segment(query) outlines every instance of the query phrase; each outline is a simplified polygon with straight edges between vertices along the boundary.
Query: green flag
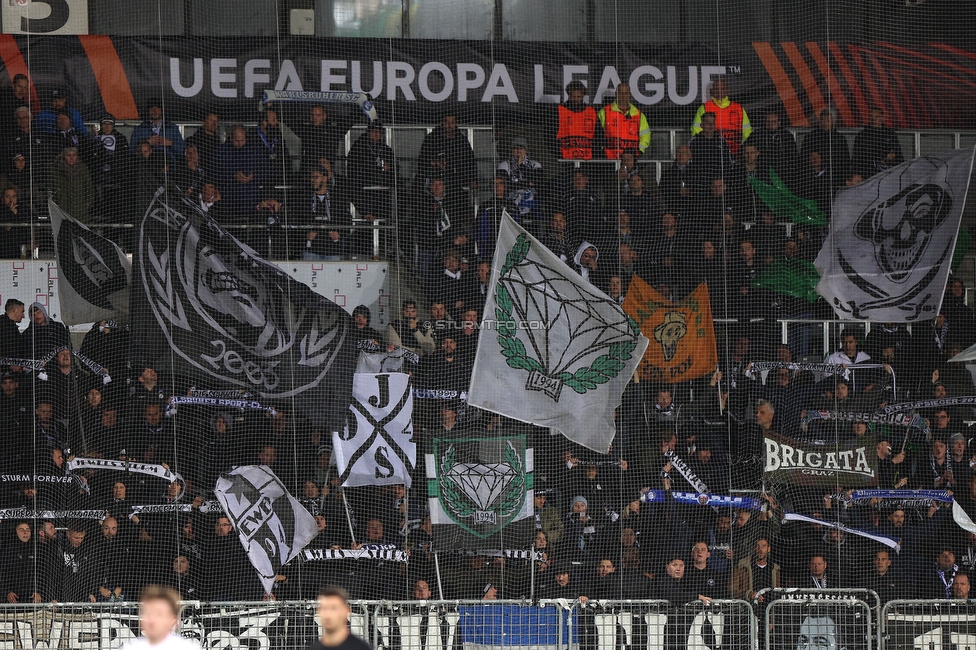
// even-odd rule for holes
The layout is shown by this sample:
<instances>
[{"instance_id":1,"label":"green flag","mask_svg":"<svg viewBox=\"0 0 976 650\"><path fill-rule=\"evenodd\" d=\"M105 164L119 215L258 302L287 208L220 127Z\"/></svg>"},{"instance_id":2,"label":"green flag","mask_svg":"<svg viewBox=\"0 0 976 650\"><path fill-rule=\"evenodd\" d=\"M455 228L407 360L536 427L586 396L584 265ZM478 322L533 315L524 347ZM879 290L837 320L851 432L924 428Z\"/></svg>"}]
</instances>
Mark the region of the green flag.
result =
<instances>
[{"instance_id":1,"label":"green flag","mask_svg":"<svg viewBox=\"0 0 976 650\"><path fill-rule=\"evenodd\" d=\"M956 271L963 261L966 254L972 242L972 237L967 227L962 226L959 231L953 253L951 263L951 268L952 272Z\"/></svg>"},{"instance_id":2,"label":"green flag","mask_svg":"<svg viewBox=\"0 0 976 650\"><path fill-rule=\"evenodd\" d=\"M815 201L798 197L789 190L772 168L769 168L771 183L766 183L756 178L750 178L749 182L756 193L761 198L777 217L788 218L795 223L822 226L826 226L826 214L819 209Z\"/></svg>"},{"instance_id":3,"label":"green flag","mask_svg":"<svg viewBox=\"0 0 976 650\"><path fill-rule=\"evenodd\" d=\"M815 289L820 278L818 273L812 262L805 260L795 259L776 259L765 267L753 281L751 286L803 299L811 303L816 302L820 296Z\"/></svg>"}]
</instances>

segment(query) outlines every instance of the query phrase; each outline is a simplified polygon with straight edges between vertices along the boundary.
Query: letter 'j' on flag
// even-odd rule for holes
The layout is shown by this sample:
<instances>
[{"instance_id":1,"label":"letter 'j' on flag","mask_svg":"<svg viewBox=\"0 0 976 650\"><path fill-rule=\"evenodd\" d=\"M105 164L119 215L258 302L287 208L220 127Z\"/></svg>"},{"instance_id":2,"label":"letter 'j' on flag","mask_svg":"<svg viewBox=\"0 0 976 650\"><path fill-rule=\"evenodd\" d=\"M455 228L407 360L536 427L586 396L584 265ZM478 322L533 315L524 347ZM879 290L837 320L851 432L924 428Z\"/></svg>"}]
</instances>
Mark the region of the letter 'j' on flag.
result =
<instances>
[{"instance_id":1,"label":"letter 'j' on flag","mask_svg":"<svg viewBox=\"0 0 976 650\"><path fill-rule=\"evenodd\" d=\"M689 381L713 373L717 366L717 351L707 286L703 283L685 298L675 303L670 302L638 276L633 276L623 306L626 313L638 323L641 331L651 341L637 370L641 379L665 383Z\"/></svg>"},{"instance_id":2,"label":"letter 'j' on flag","mask_svg":"<svg viewBox=\"0 0 976 650\"><path fill-rule=\"evenodd\" d=\"M614 413L648 343L635 324L611 298L588 282L506 215L500 225L484 314L485 329L479 339L467 403L514 419L555 429L571 440L600 453L607 453L615 433Z\"/></svg>"}]
</instances>

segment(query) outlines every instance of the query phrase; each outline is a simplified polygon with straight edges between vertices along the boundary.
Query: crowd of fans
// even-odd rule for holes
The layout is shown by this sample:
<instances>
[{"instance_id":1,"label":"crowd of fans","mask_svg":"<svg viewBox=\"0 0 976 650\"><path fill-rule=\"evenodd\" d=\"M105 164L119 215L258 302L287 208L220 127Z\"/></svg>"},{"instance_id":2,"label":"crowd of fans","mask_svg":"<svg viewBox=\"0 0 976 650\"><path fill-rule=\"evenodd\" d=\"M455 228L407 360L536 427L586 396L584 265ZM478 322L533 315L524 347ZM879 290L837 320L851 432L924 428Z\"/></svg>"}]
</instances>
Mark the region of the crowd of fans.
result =
<instances>
[{"instance_id":1,"label":"crowd of fans","mask_svg":"<svg viewBox=\"0 0 976 650\"><path fill-rule=\"evenodd\" d=\"M355 308L359 338L413 350L420 362L405 368L432 399L416 399L415 432L419 460L433 438L475 431L526 430L536 450L535 538L502 538L507 549L535 549L533 559L440 552L438 564L423 488L341 488L332 462L331 433L308 426L299 401L274 404L275 414L183 407L172 416L167 400L193 386L182 377L165 376L162 362L130 355L128 327L107 320L92 326L75 356L67 327L51 319L43 305L8 299L0 323L0 358L45 360L44 370L10 365L0 381L0 419L5 423L4 496L8 508L106 512L102 518L4 519L0 592L11 602L127 600L149 582L174 584L185 598L223 600L311 597L324 582L344 585L360 598L661 598L677 602L733 597L753 600L770 587L869 587L886 599L968 597L968 572L976 569L976 536L963 534L943 504L846 503L843 483L829 490L763 483L764 432L830 445L865 438L877 449L879 488L948 488L965 500L975 493L966 411L939 409L926 414L932 432L861 423L803 422L807 410L867 411L897 400L973 394L972 377L946 359L976 340L976 318L965 303L963 282L951 279L939 318L913 327L876 323L867 335L849 328L827 363L877 365L836 376L784 368L760 373L753 361L796 361L810 350L771 345L763 317L813 315L810 305L751 287L764 266L777 259L813 259L825 231L819 227L795 226L791 238L748 183L777 174L797 195L814 200L829 217L832 193L904 160L898 140L876 108L851 150L827 109L799 147L774 110L755 128L720 80L695 118L691 141L680 146L658 185L640 162L652 139L647 120L622 83L613 102L599 109L583 102L584 88L573 82L553 119L549 153L560 159L619 161L609 175L585 164L545 171L523 136L513 135L475 210L478 164L452 112L423 140L416 176L399 199L396 242L386 244L415 270L419 300L405 300L398 319L383 331L373 330L368 308ZM339 160L351 118L331 119L324 106L311 106L306 124L289 126L302 142L300 160L292 165L274 106L260 113L257 128L223 127L214 112L186 142L155 100L146 103L146 118L127 140L106 114L93 134L59 89L36 117L28 101L29 81L20 75L0 100L0 125L6 157L2 257L29 256L35 230L19 227L45 217L47 192L74 217L95 227L135 221L161 184L168 184L225 226L250 225L240 237L288 258L330 260L371 253L369 231L351 229L353 211L367 223L391 218L390 188L400 182L397 158L375 121ZM722 331L719 369L710 377L671 386L632 382L617 413L618 435L610 456L600 456L534 428L467 407L464 401L480 332L498 224L507 212L586 279L621 303L635 274L676 300L706 281L716 315L760 323ZM320 529L310 549L406 550L410 556L290 563L267 594L211 491L221 473L241 464L267 464L313 514ZM716 494L762 494L763 511L715 509L675 502L668 494L692 489L667 453L678 457ZM67 461L78 456L167 465L183 478L173 483L135 472L67 471ZM782 521L786 509L898 539L901 551L827 525ZM136 513L131 506L192 503L191 512ZM649 490L666 492L662 501L643 500ZM425 486L422 461L412 483Z\"/></svg>"}]
</instances>

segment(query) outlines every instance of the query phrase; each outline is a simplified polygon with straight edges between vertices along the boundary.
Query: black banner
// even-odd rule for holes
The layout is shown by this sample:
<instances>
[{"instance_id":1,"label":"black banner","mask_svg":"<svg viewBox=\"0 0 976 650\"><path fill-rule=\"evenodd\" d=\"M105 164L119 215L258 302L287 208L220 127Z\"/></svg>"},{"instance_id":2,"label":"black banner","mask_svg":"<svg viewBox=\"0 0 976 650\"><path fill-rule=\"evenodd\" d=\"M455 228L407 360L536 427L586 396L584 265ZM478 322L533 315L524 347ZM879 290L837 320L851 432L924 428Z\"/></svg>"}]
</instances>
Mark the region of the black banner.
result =
<instances>
[{"instance_id":1,"label":"black banner","mask_svg":"<svg viewBox=\"0 0 976 650\"><path fill-rule=\"evenodd\" d=\"M165 369L207 391L235 386L264 401L302 396L307 399L303 411L315 427L326 424L341 428L350 402L355 353L351 317L336 304L292 278L225 231L186 200L178 199L167 205L161 192L150 206L142 222L135 262L132 303L134 359L170 360L172 367Z\"/></svg>"},{"instance_id":2,"label":"black banner","mask_svg":"<svg viewBox=\"0 0 976 650\"><path fill-rule=\"evenodd\" d=\"M148 98L161 97L169 120L199 120L207 109L217 108L225 120L254 119L264 90L365 92L374 96L380 119L389 123L432 122L445 107L456 108L461 123L539 122L552 113L546 107L560 101L565 84L576 78L586 84L590 103L606 104L618 82L630 82L634 103L646 111L652 125L688 125L714 76L726 74L735 97L761 126L760 112L769 106L782 106L789 125L811 126L827 95L838 108L839 126L861 126L866 122L869 103L892 107L885 119L895 127L973 128L976 122L969 79L976 70L976 58L968 51L949 52L937 44L920 44L911 51L892 49L886 44L758 43L719 47L709 44L579 43L397 39L280 38L110 37L112 47L91 48L89 40L103 37L21 36L9 38L7 57L18 52L30 63L30 76L42 95L55 87L65 87L73 104L89 120L107 111L119 119L134 120ZM902 111L901 76L911 76L917 95L929 98L937 113L924 104ZM304 120L308 113L299 104L287 108L285 123ZM942 62L941 75L917 75L919 64L931 65ZM332 110L351 112L361 121L359 107L334 105Z\"/></svg>"}]
</instances>

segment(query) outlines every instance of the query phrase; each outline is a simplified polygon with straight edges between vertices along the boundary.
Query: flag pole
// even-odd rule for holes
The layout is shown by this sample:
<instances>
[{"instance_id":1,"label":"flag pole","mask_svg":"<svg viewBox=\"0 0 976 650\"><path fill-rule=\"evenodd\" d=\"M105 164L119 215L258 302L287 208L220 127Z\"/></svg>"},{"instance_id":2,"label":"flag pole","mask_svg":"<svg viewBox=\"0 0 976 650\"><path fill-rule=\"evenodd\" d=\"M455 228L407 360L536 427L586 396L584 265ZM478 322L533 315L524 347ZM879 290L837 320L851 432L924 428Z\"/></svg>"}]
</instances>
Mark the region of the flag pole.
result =
<instances>
[{"instance_id":1,"label":"flag pole","mask_svg":"<svg viewBox=\"0 0 976 650\"><path fill-rule=\"evenodd\" d=\"M342 491L342 495L346 517L353 544L356 544L356 538L352 522L347 499L344 489Z\"/></svg>"},{"instance_id":2,"label":"flag pole","mask_svg":"<svg viewBox=\"0 0 976 650\"><path fill-rule=\"evenodd\" d=\"M435 571L437 581L438 591L439 600L444 600L444 596L442 586L441 574L439 564L439 554L435 549L434 553L434 557Z\"/></svg>"},{"instance_id":3,"label":"flag pole","mask_svg":"<svg viewBox=\"0 0 976 650\"><path fill-rule=\"evenodd\" d=\"M531 571L530 578L530 599L534 600L535 575L536 573L535 563L536 553L536 544L534 539L533 541L531 552L530 563L529 563Z\"/></svg>"}]
</instances>

